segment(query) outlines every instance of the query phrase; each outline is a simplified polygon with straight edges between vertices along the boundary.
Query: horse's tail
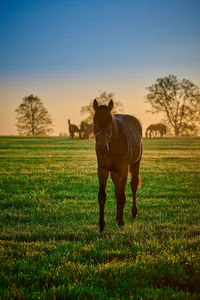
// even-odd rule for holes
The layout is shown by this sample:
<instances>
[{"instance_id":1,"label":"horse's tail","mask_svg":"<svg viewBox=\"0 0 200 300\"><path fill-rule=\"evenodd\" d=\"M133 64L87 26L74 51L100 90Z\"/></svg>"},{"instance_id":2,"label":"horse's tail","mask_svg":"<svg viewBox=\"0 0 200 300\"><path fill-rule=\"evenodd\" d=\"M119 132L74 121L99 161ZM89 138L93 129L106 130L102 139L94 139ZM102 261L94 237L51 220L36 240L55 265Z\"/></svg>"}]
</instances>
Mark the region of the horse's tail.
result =
<instances>
[{"instance_id":1,"label":"horse's tail","mask_svg":"<svg viewBox=\"0 0 200 300\"><path fill-rule=\"evenodd\" d=\"M139 174L138 176L138 184L137 188L141 188L141 178Z\"/></svg>"}]
</instances>

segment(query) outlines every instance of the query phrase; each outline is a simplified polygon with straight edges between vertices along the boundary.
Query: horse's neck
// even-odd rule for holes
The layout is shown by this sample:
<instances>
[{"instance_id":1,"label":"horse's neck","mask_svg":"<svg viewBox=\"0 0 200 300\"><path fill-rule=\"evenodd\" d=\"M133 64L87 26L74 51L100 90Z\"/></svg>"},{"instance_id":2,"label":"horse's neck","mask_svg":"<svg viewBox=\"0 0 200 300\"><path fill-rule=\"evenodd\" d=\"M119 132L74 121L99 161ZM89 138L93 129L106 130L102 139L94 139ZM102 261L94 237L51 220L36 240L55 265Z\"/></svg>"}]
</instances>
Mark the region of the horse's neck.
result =
<instances>
[{"instance_id":1,"label":"horse's neck","mask_svg":"<svg viewBox=\"0 0 200 300\"><path fill-rule=\"evenodd\" d=\"M112 125L112 133L113 139L114 141L118 141L120 130L120 120L116 119L118 118L113 118Z\"/></svg>"}]
</instances>

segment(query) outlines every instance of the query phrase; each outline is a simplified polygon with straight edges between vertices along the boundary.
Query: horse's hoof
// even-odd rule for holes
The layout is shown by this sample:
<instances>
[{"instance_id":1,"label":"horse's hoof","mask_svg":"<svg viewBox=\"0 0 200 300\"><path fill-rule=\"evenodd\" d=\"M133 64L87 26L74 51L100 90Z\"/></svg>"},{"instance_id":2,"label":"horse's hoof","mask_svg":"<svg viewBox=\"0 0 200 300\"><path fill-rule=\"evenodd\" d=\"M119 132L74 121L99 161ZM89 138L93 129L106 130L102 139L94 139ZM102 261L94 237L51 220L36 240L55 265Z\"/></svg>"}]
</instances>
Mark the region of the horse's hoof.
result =
<instances>
[{"instance_id":1,"label":"horse's hoof","mask_svg":"<svg viewBox=\"0 0 200 300\"><path fill-rule=\"evenodd\" d=\"M104 224L99 224L99 232L102 233L104 231L105 223L104 221Z\"/></svg>"},{"instance_id":2,"label":"horse's hoof","mask_svg":"<svg viewBox=\"0 0 200 300\"><path fill-rule=\"evenodd\" d=\"M137 215L137 214L133 215L132 214L132 219L136 219Z\"/></svg>"},{"instance_id":3,"label":"horse's hoof","mask_svg":"<svg viewBox=\"0 0 200 300\"><path fill-rule=\"evenodd\" d=\"M102 232L104 231L105 223L104 219L103 221L99 220L99 231Z\"/></svg>"},{"instance_id":4,"label":"horse's hoof","mask_svg":"<svg viewBox=\"0 0 200 300\"><path fill-rule=\"evenodd\" d=\"M137 210L133 210L135 211L132 211L132 218L135 219L137 215Z\"/></svg>"},{"instance_id":5,"label":"horse's hoof","mask_svg":"<svg viewBox=\"0 0 200 300\"><path fill-rule=\"evenodd\" d=\"M100 226L99 231L101 234L104 230L104 226Z\"/></svg>"}]
</instances>

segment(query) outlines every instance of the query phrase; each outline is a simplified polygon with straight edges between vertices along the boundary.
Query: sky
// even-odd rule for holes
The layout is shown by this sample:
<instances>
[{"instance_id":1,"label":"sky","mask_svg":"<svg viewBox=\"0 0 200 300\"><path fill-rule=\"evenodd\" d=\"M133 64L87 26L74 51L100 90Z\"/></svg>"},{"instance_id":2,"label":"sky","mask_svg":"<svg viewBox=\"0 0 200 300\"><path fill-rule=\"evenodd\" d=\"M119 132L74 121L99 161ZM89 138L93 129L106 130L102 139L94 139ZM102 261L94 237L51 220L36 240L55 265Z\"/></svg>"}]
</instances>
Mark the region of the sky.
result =
<instances>
[{"instance_id":1,"label":"sky","mask_svg":"<svg viewBox=\"0 0 200 300\"><path fill-rule=\"evenodd\" d=\"M67 120L78 125L87 116L79 114L81 107L86 105L103 91L114 93L114 100L121 101L124 107L124 113L132 114L139 118L144 128L151 123L159 122L162 118L160 114L154 115L147 112L150 108L145 102L146 88L155 82L157 78L174 74L180 79L187 78L200 87L200 0L83 0L53 0L16 0L0 0L0 135L16 135L16 115L15 110L19 105L23 97L33 94L41 99L54 120L54 136L68 131Z\"/></svg>"}]
</instances>

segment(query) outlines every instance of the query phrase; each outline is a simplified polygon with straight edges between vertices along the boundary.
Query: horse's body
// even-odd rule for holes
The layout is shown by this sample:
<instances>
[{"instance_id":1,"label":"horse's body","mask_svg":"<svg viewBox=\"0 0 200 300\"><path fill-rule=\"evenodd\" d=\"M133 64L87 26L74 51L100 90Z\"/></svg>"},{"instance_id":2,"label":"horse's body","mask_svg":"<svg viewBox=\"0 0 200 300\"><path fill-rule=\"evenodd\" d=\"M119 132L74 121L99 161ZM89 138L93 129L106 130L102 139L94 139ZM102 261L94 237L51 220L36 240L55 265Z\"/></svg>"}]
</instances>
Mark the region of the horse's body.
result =
<instances>
[{"instance_id":1,"label":"horse's body","mask_svg":"<svg viewBox=\"0 0 200 300\"><path fill-rule=\"evenodd\" d=\"M108 106L102 105L100 107L95 99L94 104L95 113L94 120L94 130L96 138L96 150L98 165L99 189L98 197L100 209L100 217L99 221L100 231L102 232L105 226L104 215L104 208L106 197L106 186L109 173L115 186L115 192L117 200L117 221L119 226L124 225L123 218L123 209L126 201L125 190L128 175L128 171L130 171L132 176L131 183L133 197L132 218L136 217L137 213L136 200L136 193L139 182L139 167L142 154L142 128L140 123L134 116L119 114L112 116L111 111L113 104L112 100L110 101Z\"/></svg>"},{"instance_id":2,"label":"horse's body","mask_svg":"<svg viewBox=\"0 0 200 300\"><path fill-rule=\"evenodd\" d=\"M153 132L155 137L157 134L158 132L159 134L162 138L165 133L166 135L166 125L159 123L160 124L155 124L149 125L147 129L146 130L146 137L150 137L151 139Z\"/></svg>"}]
</instances>

